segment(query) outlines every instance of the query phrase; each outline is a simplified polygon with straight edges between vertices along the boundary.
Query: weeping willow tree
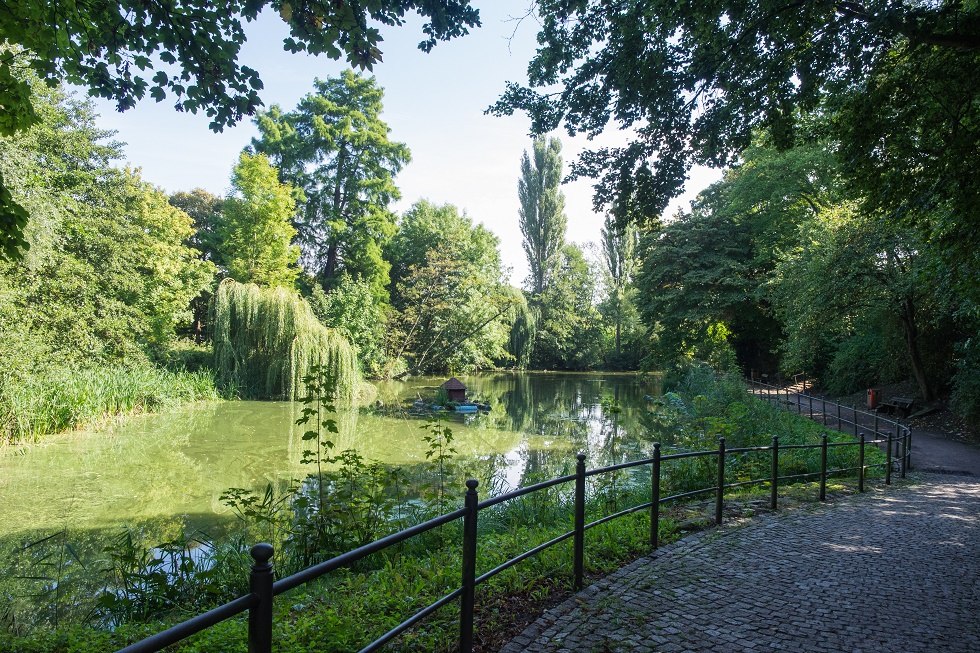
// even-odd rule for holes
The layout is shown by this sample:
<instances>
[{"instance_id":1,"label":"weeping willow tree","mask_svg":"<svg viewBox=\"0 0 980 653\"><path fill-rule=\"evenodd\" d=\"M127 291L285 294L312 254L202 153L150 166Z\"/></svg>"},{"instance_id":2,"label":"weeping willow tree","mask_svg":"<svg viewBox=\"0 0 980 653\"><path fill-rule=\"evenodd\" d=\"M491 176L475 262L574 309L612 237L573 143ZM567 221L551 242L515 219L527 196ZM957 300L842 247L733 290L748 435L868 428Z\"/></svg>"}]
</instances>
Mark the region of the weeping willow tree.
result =
<instances>
[{"instance_id":1,"label":"weeping willow tree","mask_svg":"<svg viewBox=\"0 0 980 653\"><path fill-rule=\"evenodd\" d=\"M515 360L515 366L521 369L526 369L530 364L538 321L538 312L536 308L528 305L527 301L522 296L520 301L514 304L514 320L511 327L508 346L508 350Z\"/></svg>"},{"instance_id":2,"label":"weeping willow tree","mask_svg":"<svg viewBox=\"0 0 980 653\"><path fill-rule=\"evenodd\" d=\"M325 364L335 377L338 400L352 400L358 390L360 379L356 350L344 337L320 323L306 301L293 292L284 288L263 288L226 279L218 287L215 297L214 359L219 383L236 390L244 398L295 399L306 394L302 380L314 364Z\"/></svg>"}]
</instances>

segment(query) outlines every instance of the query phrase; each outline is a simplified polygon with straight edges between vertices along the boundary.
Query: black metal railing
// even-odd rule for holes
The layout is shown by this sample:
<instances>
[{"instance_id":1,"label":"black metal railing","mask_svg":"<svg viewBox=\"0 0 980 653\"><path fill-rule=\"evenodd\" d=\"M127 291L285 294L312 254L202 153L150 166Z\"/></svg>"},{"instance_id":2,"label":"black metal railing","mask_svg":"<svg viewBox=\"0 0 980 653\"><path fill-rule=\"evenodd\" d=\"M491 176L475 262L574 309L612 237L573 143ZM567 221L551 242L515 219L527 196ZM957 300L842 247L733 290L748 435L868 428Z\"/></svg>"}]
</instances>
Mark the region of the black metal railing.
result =
<instances>
[{"instance_id":1,"label":"black metal railing","mask_svg":"<svg viewBox=\"0 0 980 653\"><path fill-rule=\"evenodd\" d=\"M815 421L819 420L823 426L832 426L836 421L836 431L845 432L845 425L855 438L863 427L870 429L874 438L885 437L887 458L892 459L892 449L894 444L895 458L901 477L905 479L907 471L912 468L911 461L912 437L911 429L897 420L882 418L877 411L873 412L857 409L856 405L846 405L813 396L805 391L806 385L804 378L804 392L798 392L786 386L777 386L750 378L747 382L752 393L757 397L791 412L795 409L797 413ZM814 412L815 398L819 404L818 411ZM861 417L866 418L864 426L860 422ZM890 484L890 473L886 482ZM846 417L849 410L850 420Z\"/></svg>"},{"instance_id":2,"label":"black metal railing","mask_svg":"<svg viewBox=\"0 0 980 653\"><path fill-rule=\"evenodd\" d=\"M649 510L650 520L649 542L655 550L659 544L660 508L663 504L708 494L714 495L716 525L722 523L726 490L765 483L770 485L770 508L778 509L779 487L787 482L819 477L819 500L825 501L827 479L830 475L857 472L859 491L865 492L865 476L870 467L885 466L885 483L890 485L893 462L899 461L903 477L908 462L910 437L908 429L894 421L875 420L871 440L855 426L856 441L829 442L825 433L820 443L780 445L778 436L772 436L771 445L726 449L725 438L720 438L717 449L662 454L660 443L654 444L653 457L587 470L585 454L578 454L574 474L559 477L479 501L476 480L467 480L463 508L434 518L273 582L273 547L262 542L250 550L254 562L250 575L250 593L124 648L118 653L152 653L185 639L214 625L248 611L248 653L271 653L272 647L274 597L336 570L350 566L367 556L462 518L462 575L460 587L427 606L361 649L361 653L374 651L444 606L458 599L460 603L459 652L470 653L473 649L475 588L489 579L550 547L569 539L573 539L573 582L576 589L583 587L585 571L585 535L588 530L607 522L640 511ZM476 572L478 545L477 523L481 511L528 494L574 482L573 529L530 549L479 576ZM651 470L650 500L586 523L586 483L589 478L621 470L645 467ZM660 497L665 465L677 460L717 456L717 479L711 486ZM726 458L768 451L771 458L769 477L725 483ZM817 472L779 476L779 453L788 449L820 449L821 469ZM859 465L854 468L828 469L828 448L858 446ZM868 445L886 445L886 462L866 466L865 450ZM777 387L753 382L753 389L766 394ZM883 422L892 423L900 435L877 430ZM893 441L902 442L903 452L892 458Z\"/></svg>"}]
</instances>

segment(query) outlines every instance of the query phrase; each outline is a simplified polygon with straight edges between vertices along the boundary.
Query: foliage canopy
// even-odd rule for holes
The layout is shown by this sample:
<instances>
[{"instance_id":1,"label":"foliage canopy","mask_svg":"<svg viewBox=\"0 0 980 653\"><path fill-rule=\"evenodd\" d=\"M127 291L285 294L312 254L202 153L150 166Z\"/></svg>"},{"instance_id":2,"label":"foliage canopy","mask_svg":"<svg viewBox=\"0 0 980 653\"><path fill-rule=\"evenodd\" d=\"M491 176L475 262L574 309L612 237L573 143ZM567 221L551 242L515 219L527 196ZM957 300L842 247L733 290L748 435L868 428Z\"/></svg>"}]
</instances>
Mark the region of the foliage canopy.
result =
<instances>
[{"instance_id":1,"label":"foliage canopy","mask_svg":"<svg viewBox=\"0 0 980 653\"><path fill-rule=\"evenodd\" d=\"M538 36L539 48L528 68L528 86L509 83L503 97L489 110L503 116L522 109L531 115L534 133L547 133L563 123L570 134L599 135L612 122L634 134L629 145L587 151L572 167L572 176L602 178L595 191L596 209L609 206L620 220L657 217L682 187L692 164L725 165L735 162L740 152L750 145L754 130L767 129L778 148L794 144L801 116L815 110L836 110L841 120L834 128L838 134L860 131L863 137L853 141L854 181L864 183L859 171L871 169L875 185L894 177L895 168L880 159L876 145L885 140L887 157L913 154L929 168L926 179L957 173L962 178L976 170L978 91L977 70L980 62L980 7L975 2L946 1L929 3L884 0L808 2L788 0L726 0L714 3L678 3L667 0L628 0L623 2L543 0L537 4L542 23ZM918 190L890 184L895 196L874 192L873 200L897 209ZM933 204L956 197L955 183L929 189ZM954 80L952 98L942 100L947 78ZM966 195L973 197L978 187L973 174ZM902 141L895 147L888 141L893 136ZM930 140L951 148L930 147Z\"/></svg>"},{"instance_id":2,"label":"foliage canopy","mask_svg":"<svg viewBox=\"0 0 980 653\"><path fill-rule=\"evenodd\" d=\"M383 92L373 77L360 77L348 69L340 77L314 81L315 91L302 98L295 112L284 112L276 105L256 119L261 136L251 142L255 151L268 155L279 170L281 179L301 191L296 223L303 252L304 267L328 286L336 283L341 273L370 284L380 297L388 281L388 263L382 258L382 248L394 231L394 218L387 205L400 197L393 178L410 159L409 149L403 144L390 140L388 125L381 119Z\"/></svg>"},{"instance_id":3,"label":"foliage canopy","mask_svg":"<svg viewBox=\"0 0 980 653\"><path fill-rule=\"evenodd\" d=\"M50 86L62 80L89 88L92 95L115 101L119 111L129 109L148 94L158 102L172 97L176 111L205 112L216 132L254 113L261 104L259 92L264 86L256 70L238 62L241 47L246 40L245 25L255 20L266 6L276 11L291 29L283 44L285 50L345 59L356 67L369 69L382 59L380 25L401 26L407 12L416 12L426 19L419 48L427 52L439 41L459 36L480 25L478 12L465 0L384 0L368 3L272 0L236 0L216 4L207 0L183 0L161 3L126 0L110 3L69 3L50 1L13 0L0 7L0 31L9 47L0 48L0 136L8 136L33 124L38 118L30 102L31 88L15 70L29 68ZM0 177L0 254L14 256L29 243L21 235L27 219L25 208L14 200Z\"/></svg>"}]
</instances>

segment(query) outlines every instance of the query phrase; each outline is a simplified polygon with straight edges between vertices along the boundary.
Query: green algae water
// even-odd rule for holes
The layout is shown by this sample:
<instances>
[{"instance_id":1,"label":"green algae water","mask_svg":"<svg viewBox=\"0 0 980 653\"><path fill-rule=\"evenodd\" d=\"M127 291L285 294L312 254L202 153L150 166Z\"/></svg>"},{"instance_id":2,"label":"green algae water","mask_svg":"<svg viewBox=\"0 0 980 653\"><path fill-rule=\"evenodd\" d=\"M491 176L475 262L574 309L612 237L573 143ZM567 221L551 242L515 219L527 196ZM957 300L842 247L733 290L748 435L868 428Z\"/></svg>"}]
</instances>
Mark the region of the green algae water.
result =
<instances>
[{"instance_id":1,"label":"green algae water","mask_svg":"<svg viewBox=\"0 0 980 653\"><path fill-rule=\"evenodd\" d=\"M302 405L288 402L227 401L196 404L177 412L127 418L103 430L59 435L40 445L0 449L0 568L11 550L56 533L71 533L71 539L100 547L126 529L137 530L148 541L163 541L194 530L217 536L235 520L219 496L233 486L260 490L270 483L281 486L312 471L299 462L306 444L301 438L304 428L294 424ZM633 375L527 373L463 376L471 397L490 404L489 414L449 417L458 460L480 468L493 483L480 489L484 496L571 470L576 452L586 452L591 467L643 455L650 451L650 429L643 422L646 399L658 392L655 380L640 381ZM425 419L408 415L406 408L417 396L432 396L443 379L422 378L381 384L371 405L339 410L335 452L353 447L367 460L405 467L426 465Z\"/></svg>"},{"instance_id":2,"label":"green algae water","mask_svg":"<svg viewBox=\"0 0 980 653\"><path fill-rule=\"evenodd\" d=\"M198 404L173 413L131 417L103 430L54 436L41 445L0 449L0 539L66 528L88 530L116 529L152 521L182 522L188 528L210 529L230 514L218 497L230 487L262 488L268 483L304 477L310 470L301 464L303 428L294 425L300 405L288 402L227 401ZM649 439L640 420L645 396L657 392L654 381L641 382L631 375L530 374L463 376L471 395L491 404L489 414L450 418L460 459L476 459L491 465L503 481L499 488L520 486L523 476L560 470L580 450L590 454L590 465L641 450ZM424 419L409 416L400 409L417 396L431 396L442 379L420 378L379 384L377 400L372 406L341 410L336 416L340 432L335 439L338 451L352 447L367 459L393 465L415 465L425 463ZM613 401L622 407L613 415Z\"/></svg>"}]
</instances>

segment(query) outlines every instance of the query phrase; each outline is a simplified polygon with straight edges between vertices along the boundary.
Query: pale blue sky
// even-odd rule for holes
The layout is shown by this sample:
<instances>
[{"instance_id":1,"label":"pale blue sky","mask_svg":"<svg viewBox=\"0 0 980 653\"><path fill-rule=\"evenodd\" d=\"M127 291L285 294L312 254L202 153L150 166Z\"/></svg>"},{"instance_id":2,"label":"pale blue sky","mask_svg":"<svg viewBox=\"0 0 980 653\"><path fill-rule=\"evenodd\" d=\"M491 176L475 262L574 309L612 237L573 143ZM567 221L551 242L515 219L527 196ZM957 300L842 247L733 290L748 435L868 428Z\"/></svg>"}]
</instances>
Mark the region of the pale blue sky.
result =
<instances>
[{"instance_id":1,"label":"pale blue sky","mask_svg":"<svg viewBox=\"0 0 980 653\"><path fill-rule=\"evenodd\" d=\"M508 81L524 82L527 64L534 52L538 24L532 16L519 24L511 17L526 14L527 0L504 0L479 4L483 26L464 37L440 44L428 55L418 50L421 21L413 20L402 28L384 30L384 61L372 71L385 91L384 116L394 139L408 144L413 161L395 178L403 197L393 208L401 212L420 198L456 205L500 236L504 263L512 269L512 282L521 284L527 273L518 224L517 184L521 152L530 146L529 121L523 114L507 118L486 117L484 110L495 101ZM145 179L171 192L201 187L215 194L225 194L233 162L257 131L250 120L217 135L209 130L207 116L176 113L168 100L158 104L149 99L123 114L115 112L111 103L99 101L100 125L118 131L118 138L127 143L126 156L132 166L142 168ZM240 62L258 70L266 87L261 94L266 106L277 104L290 111L312 87L313 78L338 75L346 66L340 62L282 51L285 26L276 14L267 11L250 27ZM569 239L581 243L598 240L602 217L592 212L591 181L585 180L564 185ZM717 171L699 170L694 173L685 194L671 205L670 212L720 176ZM565 162L573 160L586 142L582 139L571 140L562 132ZM603 143L622 142L623 136L613 132L603 136Z\"/></svg>"}]
</instances>

